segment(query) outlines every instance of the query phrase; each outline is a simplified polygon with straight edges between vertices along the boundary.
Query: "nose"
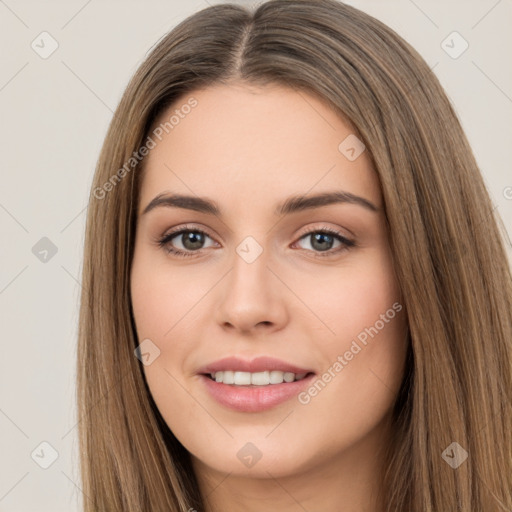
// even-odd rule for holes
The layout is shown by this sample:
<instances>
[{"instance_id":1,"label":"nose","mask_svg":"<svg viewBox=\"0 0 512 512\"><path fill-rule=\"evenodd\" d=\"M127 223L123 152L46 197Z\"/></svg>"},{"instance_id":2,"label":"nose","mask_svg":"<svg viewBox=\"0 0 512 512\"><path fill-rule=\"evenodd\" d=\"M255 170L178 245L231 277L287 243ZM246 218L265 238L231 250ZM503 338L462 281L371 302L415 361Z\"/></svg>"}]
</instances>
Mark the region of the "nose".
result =
<instances>
[{"instance_id":1,"label":"nose","mask_svg":"<svg viewBox=\"0 0 512 512\"><path fill-rule=\"evenodd\" d=\"M282 329L288 319L286 304L286 287L280 279L276 277L275 270L270 268L268 259L265 251L253 261L246 260L236 252L233 258L232 267L218 291L218 305L216 309L216 320L223 329L235 331L242 333L269 333Z\"/></svg>"}]
</instances>

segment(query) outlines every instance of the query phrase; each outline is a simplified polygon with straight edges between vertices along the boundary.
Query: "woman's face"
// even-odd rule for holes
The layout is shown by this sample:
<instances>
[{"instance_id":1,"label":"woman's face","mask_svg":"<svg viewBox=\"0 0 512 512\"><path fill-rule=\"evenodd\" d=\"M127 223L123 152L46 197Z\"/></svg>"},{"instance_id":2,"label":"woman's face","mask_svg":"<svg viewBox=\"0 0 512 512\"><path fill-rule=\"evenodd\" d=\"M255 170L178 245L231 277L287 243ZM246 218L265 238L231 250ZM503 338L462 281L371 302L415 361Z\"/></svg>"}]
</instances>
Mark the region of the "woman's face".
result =
<instances>
[{"instance_id":1,"label":"woman's face","mask_svg":"<svg viewBox=\"0 0 512 512\"><path fill-rule=\"evenodd\" d=\"M367 152L350 127L322 102L306 93L275 85L258 88L240 85L220 85L200 90L176 102L160 119L168 125L153 132L141 190L131 285L133 307L145 374L152 396L168 426L191 454L197 469L258 477L291 475L350 459L352 464L371 459L382 440L391 407L402 380L406 351L406 318L392 264L378 179ZM332 194L327 201L318 199L321 194ZM163 200L178 195L189 199Z\"/></svg>"}]
</instances>

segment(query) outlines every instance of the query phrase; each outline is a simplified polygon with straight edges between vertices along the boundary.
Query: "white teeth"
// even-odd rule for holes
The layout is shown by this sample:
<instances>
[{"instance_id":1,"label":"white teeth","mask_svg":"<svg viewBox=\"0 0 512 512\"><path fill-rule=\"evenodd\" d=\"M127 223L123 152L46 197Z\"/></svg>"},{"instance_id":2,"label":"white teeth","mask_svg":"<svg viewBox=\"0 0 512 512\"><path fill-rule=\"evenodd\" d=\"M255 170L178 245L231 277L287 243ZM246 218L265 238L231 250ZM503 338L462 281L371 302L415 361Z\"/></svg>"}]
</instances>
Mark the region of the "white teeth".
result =
<instances>
[{"instance_id":1,"label":"white teeth","mask_svg":"<svg viewBox=\"0 0 512 512\"><path fill-rule=\"evenodd\" d=\"M286 372L283 377L285 382L293 382L295 378L295 374L294 373Z\"/></svg>"},{"instance_id":2,"label":"white teeth","mask_svg":"<svg viewBox=\"0 0 512 512\"><path fill-rule=\"evenodd\" d=\"M239 385L250 385L251 383L251 374L246 372L236 371L234 374L234 384Z\"/></svg>"},{"instance_id":3,"label":"white teeth","mask_svg":"<svg viewBox=\"0 0 512 512\"><path fill-rule=\"evenodd\" d=\"M268 371L263 371L265 372L260 372L249 374L247 375L250 375L251 384L254 385L268 385L270 382L270 372Z\"/></svg>"},{"instance_id":4,"label":"white teeth","mask_svg":"<svg viewBox=\"0 0 512 512\"><path fill-rule=\"evenodd\" d=\"M272 384L278 384L282 383L284 379L283 380L284 373L280 371L271 371L270 373L269 382Z\"/></svg>"},{"instance_id":5,"label":"white teeth","mask_svg":"<svg viewBox=\"0 0 512 512\"><path fill-rule=\"evenodd\" d=\"M290 383L294 381L303 379L306 375L306 373L295 374L291 372L271 371L255 372L255 373L236 371L219 371L210 374L213 380L224 384L245 385L263 386L271 384L280 384L284 382Z\"/></svg>"},{"instance_id":6,"label":"white teeth","mask_svg":"<svg viewBox=\"0 0 512 512\"><path fill-rule=\"evenodd\" d=\"M224 371L223 374L222 378L222 382L226 384L234 384L234 372L232 371Z\"/></svg>"}]
</instances>

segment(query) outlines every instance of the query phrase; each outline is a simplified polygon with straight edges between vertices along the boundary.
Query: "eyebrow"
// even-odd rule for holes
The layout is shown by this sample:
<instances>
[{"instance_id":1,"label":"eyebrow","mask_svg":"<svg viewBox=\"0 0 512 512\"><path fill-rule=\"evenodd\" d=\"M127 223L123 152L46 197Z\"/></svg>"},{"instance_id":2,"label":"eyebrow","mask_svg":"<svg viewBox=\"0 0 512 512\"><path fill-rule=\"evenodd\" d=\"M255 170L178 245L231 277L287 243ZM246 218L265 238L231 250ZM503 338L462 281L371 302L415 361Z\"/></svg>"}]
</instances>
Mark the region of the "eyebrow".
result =
<instances>
[{"instance_id":1,"label":"eyebrow","mask_svg":"<svg viewBox=\"0 0 512 512\"><path fill-rule=\"evenodd\" d=\"M308 210L325 206L342 203L355 204L373 212L377 212L381 209L365 198L344 191L335 191L333 192L326 192L313 195L299 195L290 197L276 207L274 213L280 216ZM143 215L158 207L169 207L186 209L217 216L222 217L221 211L218 205L213 201L207 198L177 194L167 194L163 193L158 195L146 206L141 215Z\"/></svg>"}]
</instances>

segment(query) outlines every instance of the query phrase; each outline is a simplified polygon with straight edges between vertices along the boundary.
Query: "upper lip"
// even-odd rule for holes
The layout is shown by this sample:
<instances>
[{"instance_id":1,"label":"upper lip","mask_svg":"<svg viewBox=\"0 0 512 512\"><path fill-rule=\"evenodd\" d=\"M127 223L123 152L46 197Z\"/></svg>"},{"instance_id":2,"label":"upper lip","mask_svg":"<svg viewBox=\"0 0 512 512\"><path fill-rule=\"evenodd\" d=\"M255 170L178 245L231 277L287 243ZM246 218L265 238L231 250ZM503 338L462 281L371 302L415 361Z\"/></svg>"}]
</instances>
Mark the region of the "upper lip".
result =
<instances>
[{"instance_id":1,"label":"upper lip","mask_svg":"<svg viewBox=\"0 0 512 512\"><path fill-rule=\"evenodd\" d=\"M231 356L216 361L201 367L198 371L199 374L208 374L215 373L219 371L240 371L253 373L258 372L274 370L299 374L314 372L312 370L303 368L272 357L264 356L257 357L251 360L245 360L235 356Z\"/></svg>"}]
</instances>

